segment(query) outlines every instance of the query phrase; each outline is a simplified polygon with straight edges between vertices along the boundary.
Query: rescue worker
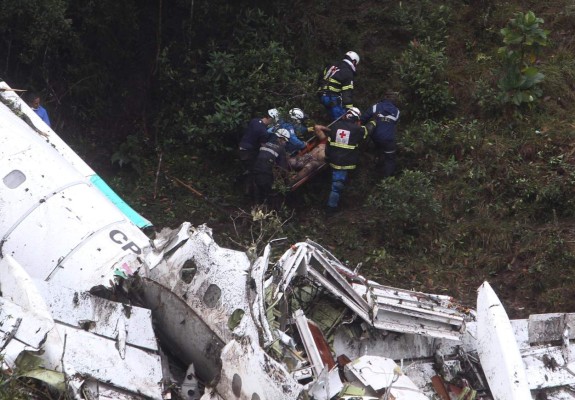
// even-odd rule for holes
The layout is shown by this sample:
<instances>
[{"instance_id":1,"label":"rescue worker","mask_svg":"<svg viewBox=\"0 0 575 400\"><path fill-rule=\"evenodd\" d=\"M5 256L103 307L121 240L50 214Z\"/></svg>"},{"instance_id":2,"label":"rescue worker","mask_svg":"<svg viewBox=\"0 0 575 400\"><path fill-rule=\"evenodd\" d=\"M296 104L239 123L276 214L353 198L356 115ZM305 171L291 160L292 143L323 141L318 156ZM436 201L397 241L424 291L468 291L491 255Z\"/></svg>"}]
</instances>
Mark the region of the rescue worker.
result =
<instances>
[{"instance_id":1,"label":"rescue worker","mask_svg":"<svg viewBox=\"0 0 575 400\"><path fill-rule=\"evenodd\" d=\"M27 93L25 97L26 102L39 117L45 122L48 127L51 127L51 124L49 116L45 108L41 104L41 99L39 95L35 93Z\"/></svg>"},{"instance_id":2,"label":"rescue worker","mask_svg":"<svg viewBox=\"0 0 575 400\"><path fill-rule=\"evenodd\" d=\"M394 103L396 96L395 92L386 92L384 98L379 102L370 107L361 117L361 122L364 124L371 120L375 121L375 127L370 135L375 145L378 155L378 160L377 164L380 168L383 162L383 178L391 177L395 173L396 165L396 127L401 113Z\"/></svg>"},{"instance_id":3,"label":"rescue worker","mask_svg":"<svg viewBox=\"0 0 575 400\"><path fill-rule=\"evenodd\" d=\"M313 132L313 127L309 130L303 125L303 121L305 118L304 112L298 108L293 108L289 110L289 118L287 119L279 118L276 124L272 127L268 129L268 133L273 133L279 129L286 129L290 134L289 140L285 147L285 150L288 155L294 155L298 152L306 147L306 143L299 138L299 135L308 131Z\"/></svg>"},{"instance_id":4,"label":"rescue worker","mask_svg":"<svg viewBox=\"0 0 575 400\"><path fill-rule=\"evenodd\" d=\"M334 120L338 119L345 114L347 110L353 107L353 90L354 88L353 79L356 74L356 68L359 63L360 58L356 52L352 51L348 51L342 60L325 68L322 75L319 80L318 94L321 103L329 113L330 117Z\"/></svg>"},{"instance_id":5,"label":"rescue worker","mask_svg":"<svg viewBox=\"0 0 575 400\"><path fill-rule=\"evenodd\" d=\"M269 141L261 146L253 166L253 174L255 186L254 189L254 201L260 204L268 203L273 192L274 174L274 166L277 165L286 171L289 167L285 150L285 146L290 138L290 134L286 129L280 128L275 131L275 135L277 139L275 142Z\"/></svg>"},{"instance_id":6,"label":"rescue worker","mask_svg":"<svg viewBox=\"0 0 575 400\"><path fill-rule=\"evenodd\" d=\"M342 118L334 123L327 134L326 160L332 169L332 180L331 189L327 204L327 213L332 214L338 210L340 196L344 188L344 184L348 176L348 172L355 169L359 158L359 146L373 128L375 124L372 120L367 126L361 126L360 119L361 114L359 108L351 107Z\"/></svg>"},{"instance_id":7,"label":"rescue worker","mask_svg":"<svg viewBox=\"0 0 575 400\"><path fill-rule=\"evenodd\" d=\"M279 119L279 113L277 109L273 108L267 111L267 115L261 118L254 118L250 120L244 132L239 144L239 157L244 169L242 176L244 182L245 194L249 195L250 189L252 184L251 173L253 166L253 164L257 156L261 145L269 141L270 135L267 130L268 126Z\"/></svg>"}]
</instances>

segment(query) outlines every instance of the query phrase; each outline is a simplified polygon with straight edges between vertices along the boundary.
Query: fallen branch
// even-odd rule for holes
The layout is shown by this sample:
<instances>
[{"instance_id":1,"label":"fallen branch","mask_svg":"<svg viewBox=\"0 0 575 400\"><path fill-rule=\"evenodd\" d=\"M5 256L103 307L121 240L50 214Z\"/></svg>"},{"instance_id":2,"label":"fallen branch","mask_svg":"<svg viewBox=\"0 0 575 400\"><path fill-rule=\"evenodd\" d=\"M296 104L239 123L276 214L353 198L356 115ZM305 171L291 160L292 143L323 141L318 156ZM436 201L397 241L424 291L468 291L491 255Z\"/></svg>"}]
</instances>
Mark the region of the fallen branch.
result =
<instances>
[{"instance_id":1,"label":"fallen branch","mask_svg":"<svg viewBox=\"0 0 575 400\"><path fill-rule=\"evenodd\" d=\"M170 176L166 174L166 177L173 180L178 184L187 189L194 194L200 198L206 201L212 205L220 211L226 215L229 215L229 211L227 210L223 207L207 197L202 193L190 185L175 177Z\"/></svg>"}]
</instances>

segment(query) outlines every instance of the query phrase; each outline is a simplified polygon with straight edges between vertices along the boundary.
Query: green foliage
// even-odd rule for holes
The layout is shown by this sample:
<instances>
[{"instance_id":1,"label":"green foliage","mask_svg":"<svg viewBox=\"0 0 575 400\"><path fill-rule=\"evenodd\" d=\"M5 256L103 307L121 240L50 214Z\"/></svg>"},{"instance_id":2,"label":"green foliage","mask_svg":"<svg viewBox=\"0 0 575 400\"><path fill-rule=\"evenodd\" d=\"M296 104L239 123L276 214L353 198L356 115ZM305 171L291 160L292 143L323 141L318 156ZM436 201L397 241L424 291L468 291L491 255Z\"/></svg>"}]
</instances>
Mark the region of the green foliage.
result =
<instances>
[{"instance_id":1,"label":"green foliage","mask_svg":"<svg viewBox=\"0 0 575 400\"><path fill-rule=\"evenodd\" d=\"M564 111L566 104L571 104L575 103L575 92L571 89L572 82L575 82L575 59L573 59L573 51L567 48L565 49L560 49L552 56L547 59L545 64L541 66L541 71L545 74L545 78L541 85L543 91L551 96ZM546 113L554 111L550 104L546 104Z\"/></svg>"},{"instance_id":2,"label":"green foliage","mask_svg":"<svg viewBox=\"0 0 575 400\"><path fill-rule=\"evenodd\" d=\"M454 156L454 151L458 150L458 156L461 157L475 150L480 147L484 140L483 128L479 121L475 120L468 121L462 118L455 118L455 119L439 121L429 119L417 124L411 124L403 129L402 135L400 141L406 152L413 153L417 157L429 156L436 153L442 158Z\"/></svg>"},{"instance_id":3,"label":"green foliage","mask_svg":"<svg viewBox=\"0 0 575 400\"><path fill-rule=\"evenodd\" d=\"M16 69L25 66L33 68L42 68L46 67L45 61L51 57L56 45L59 40L70 32L71 21L66 16L68 2L64 0L32 0L20 1L0 0L0 54L4 55L1 65Z\"/></svg>"},{"instance_id":4,"label":"green foliage","mask_svg":"<svg viewBox=\"0 0 575 400\"><path fill-rule=\"evenodd\" d=\"M254 116L261 116L270 107L297 106L305 109L307 103L300 101L306 93L312 92L313 72L306 73L301 71L294 65L292 56L286 47L270 38L283 34L276 21L260 10L248 9L236 16L236 28L225 48L213 48L208 52L205 67L195 66L196 58L202 55L197 53L181 54L166 48L161 57L161 111L155 123L162 132L161 147L183 140L194 144L193 152L203 148L213 151L228 151L235 147L246 122ZM270 37L264 39L261 32L253 29L258 26L270 31ZM187 70L174 66L177 61L190 66ZM186 102L181 107L181 98L186 98Z\"/></svg>"},{"instance_id":5,"label":"green foliage","mask_svg":"<svg viewBox=\"0 0 575 400\"><path fill-rule=\"evenodd\" d=\"M399 176L376 185L372 170L360 168L348 195L352 198L369 198L377 207L357 223L355 202L327 225L318 209L324 204L329 182L319 176L287 197L297 216L289 226L294 240L307 236L337 247L348 260L366 259L382 267L401 286L406 282L472 297L476 285L464 275L473 268L478 280L507 278L509 283L522 273L535 280L556 274L557 278L539 284L546 290L531 298L531 293L508 291L504 296L533 304L552 293L558 305L575 296L560 279L569 271L575 181L572 116L574 103L573 8L562 3L533 4L534 12L551 25L554 40L547 45L547 35L535 14L519 14L500 32L519 3L499 2L375 2L231 2L223 0L176 0L170 3L127 1L0 0L0 61L2 77L14 87L39 90L49 95L48 109L61 117L64 139L77 135L77 148L96 169L101 161L109 171L109 161L143 170L137 181L122 178L131 168L114 169L110 182L123 189L134 184L139 190L125 190L131 204L145 206L155 224L176 224L191 216L196 223L217 221L217 233L230 229L211 204L167 180L163 174L154 182L156 168L190 182L211 198L242 208L247 202L232 191L238 162L231 153L246 121L272 106L287 109L300 106L321 124L324 114L314 95L317 67L353 49L361 54L354 101L362 108L378 100L389 87L400 92L402 120L398 135ZM279 224L275 217L263 211L237 219L241 249L261 247ZM499 112L521 110L514 105L529 106L530 114L512 120ZM149 148L160 147L165 158L149 157ZM550 224L557 224L553 240L546 241ZM522 265L506 266L517 255ZM438 231L439 212L446 221ZM519 232L512 242L509 226ZM546 45L545 59L538 53Z\"/></svg>"},{"instance_id":6,"label":"green foliage","mask_svg":"<svg viewBox=\"0 0 575 400\"><path fill-rule=\"evenodd\" d=\"M454 99L449 90L449 84L445 76L448 59L445 54L445 49L440 47L441 43L433 43L428 39L421 42L415 40L410 42L409 47L401 55L400 59L395 63L403 88L409 109L415 118L424 119L447 114L455 103Z\"/></svg>"},{"instance_id":7,"label":"green foliage","mask_svg":"<svg viewBox=\"0 0 575 400\"><path fill-rule=\"evenodd\" d=\"M542 94L540 84L543 80L544 76L535 65L540 49L548 44L548 31L541 29L539 25L543 23L543 19L536 17L533 11L525 13L520 12L516 13L514 18L510 19L507 26L501 30L504 46L499 49L503 64L503 75L499 81L498 86L501 92L500 96L502 103L509 103L519 106L523 104L533 104Z\"/></svg>"},{"instance_id":8,"label":"green foliage","mask_svg":"<svg viewBox=\"0 0 575 400\"><path fill-rule=\"evenodd\" d=\"M388 236L400 235L404 233L414 234L434 228L440 222L441 206L434 196L434 189L430 179L422 171L412 171L406 170L401 176L389 178L381 181L367 199L367 205L380 213L385 220L385 229Z\"/></svg>"},{"instance_id":9,"label":"green foliage","mask_svg":"<svg viewBox=\"0 0 575 400\"><path fill-rule=\"evenodd\" d=\"M111 163L117 163L121 167L129 165L140 174L142 173L142 166L144 154L141 146L141 142L135 135L129 135L124 142L117 147L111 158Z\"/></svg>"},{"instance_id":10,"label":"green foliage","mask_svg":"<svg viewBox=\"0 0 575 400\"><path fill-rule=\"evenodd\" d=\"M452 10L450 6L446 4L438 4L429 0L414 2L401 2L391 11L391 16L393 27L401 30L413 37L422 40L426 38L436 42L443 42L448 35L448 31L449 27L452 23Z\"/></svg>"},{"instance_id":11,"label":"green foliage","mask_svg":"<svg viewBox=\"0 0 575 400\"><path fill-rule=\"evenodd\" d=\"M500 114L500 102L498 98L499 93L494 84L492 84L491 80L487 80L483 78L478 78L475 83L475 89L472 94L473 99L483 112L483 115L487 115L491 116Z\"/></svg>"}]
</instances>

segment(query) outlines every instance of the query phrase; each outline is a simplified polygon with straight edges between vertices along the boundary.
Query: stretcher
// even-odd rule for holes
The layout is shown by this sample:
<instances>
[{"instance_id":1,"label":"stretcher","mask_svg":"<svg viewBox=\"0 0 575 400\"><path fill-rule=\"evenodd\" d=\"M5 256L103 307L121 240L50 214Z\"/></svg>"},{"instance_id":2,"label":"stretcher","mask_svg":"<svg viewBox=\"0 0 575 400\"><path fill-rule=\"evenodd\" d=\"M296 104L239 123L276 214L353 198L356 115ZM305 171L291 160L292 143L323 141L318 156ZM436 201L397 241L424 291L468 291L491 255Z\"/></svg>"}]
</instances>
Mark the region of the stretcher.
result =
<instances>
[{"instance_id":1,"label":"stretcher","mask_svg":"<svg viewBox=\"0 0 575 400\"><path fill-rule=\"evenodd\" d=\"M294 191L327 167L327 163L325 161L325 147L328 139L321 140L315 136L306 141L306 147L300 151L297 155L291 158L290 165L297 173L290 179L289 187L290 191Z\"/></svg>"}]
</instances>

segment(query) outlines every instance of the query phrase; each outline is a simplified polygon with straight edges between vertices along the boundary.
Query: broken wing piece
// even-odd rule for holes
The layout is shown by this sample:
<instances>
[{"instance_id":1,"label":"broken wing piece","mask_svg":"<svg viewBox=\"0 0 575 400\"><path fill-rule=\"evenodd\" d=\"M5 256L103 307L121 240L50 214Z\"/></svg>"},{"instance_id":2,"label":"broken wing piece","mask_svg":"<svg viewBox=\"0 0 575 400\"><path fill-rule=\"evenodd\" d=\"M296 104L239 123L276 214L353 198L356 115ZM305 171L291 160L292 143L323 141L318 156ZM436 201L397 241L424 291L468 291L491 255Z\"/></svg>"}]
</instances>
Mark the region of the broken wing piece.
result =
<instances>
[{"instance_id":1,"label":"broken wing piece","mask_svg":"<svg viewBox=\"0 0 575 400\"><path fill-rule=\"evenodd\" d=\"M511 324L499 299L489 284L485 281L478 290L477 307L477 338L478 351L482 367L492 392L499 398L509 400L523 400L531 398L524 365Z\"/></svg>"}]
</instances>

